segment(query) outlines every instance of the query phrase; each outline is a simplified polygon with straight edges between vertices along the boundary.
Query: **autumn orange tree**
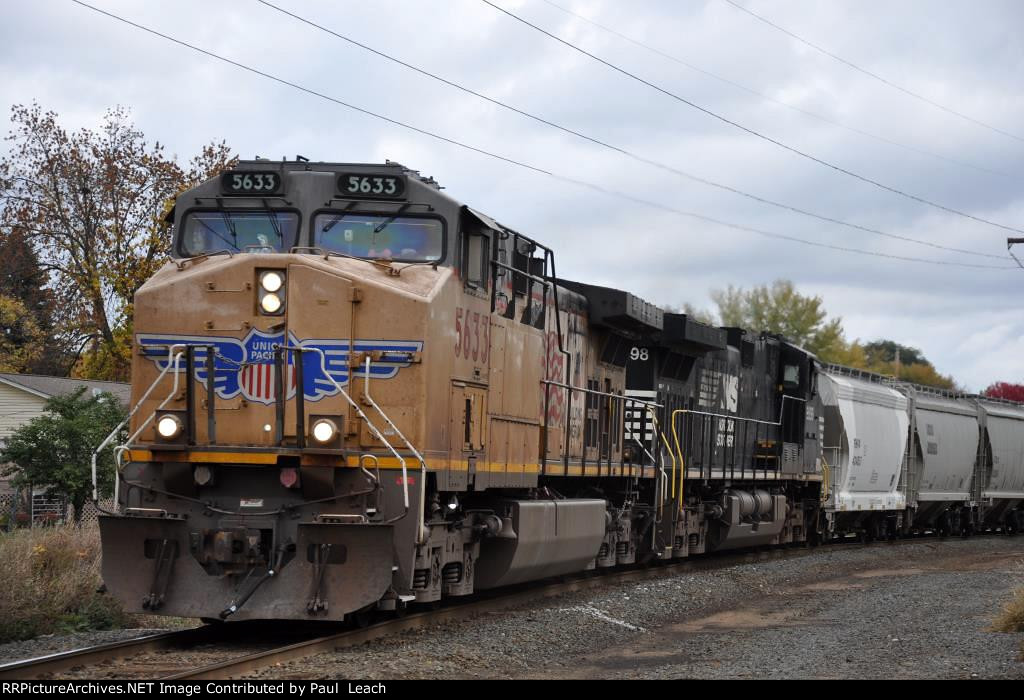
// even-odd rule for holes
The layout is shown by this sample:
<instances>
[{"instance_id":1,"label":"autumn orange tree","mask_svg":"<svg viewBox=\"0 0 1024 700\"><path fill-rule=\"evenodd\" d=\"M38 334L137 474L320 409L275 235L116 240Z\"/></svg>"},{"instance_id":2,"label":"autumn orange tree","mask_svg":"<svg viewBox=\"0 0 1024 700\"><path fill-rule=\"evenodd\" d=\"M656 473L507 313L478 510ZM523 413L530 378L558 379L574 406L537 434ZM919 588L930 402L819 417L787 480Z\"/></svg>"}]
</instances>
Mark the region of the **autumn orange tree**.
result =
<instances>
[{"instance_id":1,"label":"autumn orange tree","mask_svg":"<svg viewBox=\"0 0 1024 700\"><path fill-rule=\"evenodd\" d=\"M149 143L132 121L129 110L118 106L107 111L99 128L68 131L59 124L58 114L34 104L12 106L8 155L0 161L0 236L15 230L27 233L49 280L59 318L54 318L67 348L87 349L76 371L84 377L127 380L131 339L132 300L137 289L166 261L170 238L163 220L178 193L229 167L235 161L225 143L209 143L182 168L159 142Z\"/></svg>"}]
</instances>

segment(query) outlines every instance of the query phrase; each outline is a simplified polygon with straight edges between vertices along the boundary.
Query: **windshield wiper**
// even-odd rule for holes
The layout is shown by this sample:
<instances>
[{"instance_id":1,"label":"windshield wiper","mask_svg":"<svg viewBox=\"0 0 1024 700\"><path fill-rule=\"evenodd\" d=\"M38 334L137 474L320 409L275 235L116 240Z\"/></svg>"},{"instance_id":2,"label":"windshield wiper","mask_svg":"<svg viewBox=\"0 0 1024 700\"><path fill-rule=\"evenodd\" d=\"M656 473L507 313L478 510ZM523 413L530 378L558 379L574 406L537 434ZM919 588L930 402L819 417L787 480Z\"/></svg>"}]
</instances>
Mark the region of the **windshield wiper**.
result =
<instances>
[{"instance_id":1,"label":"windshield wiper","mask_svg":"<svg viewBox=\"0 0 1024 700\"><path fill-rule=\"evenodd\" d=\"M278 220L277 222L276 213L269 205L266 199L263 199L262 201L271 223L279 240L279 247L283 247L284 238Z\"/></svg>"},{"instance_id":2,"label":"windshield wiper","mask_svg":"<svg viewBox=\"0 0 1024 700\"><path fill-rule=\"evenodd\" d=\"M351 209L355 206L356 202L352 201L337 215L337 217L323 226L321 233L327 233L350 212Z\"/></svg>"},{"instance_id":3,"label":"windshield wiper","mask_svg":"<svg viewBox=\"0 0 1024 700\"><path fill-rule=\"evenodd\" d=\"M374 234L380 233L385 228L397 219L410 205L408 202L402 204L398 210L391 216L373 229Z\"/></svg>"},{"instance_id":4,"label":"windshield wiper","mask_svg":"<svg viewBox=\"0 0 1024 700\"><path fill-rule=\"evenodd\" d=\"M237 250L239 250L237 243L238 243L237 231L234 226L233 221L229 212L222 208L220 213L224 221L232 236L233 241L232 245Z\"/></svg>"}]
</instances>

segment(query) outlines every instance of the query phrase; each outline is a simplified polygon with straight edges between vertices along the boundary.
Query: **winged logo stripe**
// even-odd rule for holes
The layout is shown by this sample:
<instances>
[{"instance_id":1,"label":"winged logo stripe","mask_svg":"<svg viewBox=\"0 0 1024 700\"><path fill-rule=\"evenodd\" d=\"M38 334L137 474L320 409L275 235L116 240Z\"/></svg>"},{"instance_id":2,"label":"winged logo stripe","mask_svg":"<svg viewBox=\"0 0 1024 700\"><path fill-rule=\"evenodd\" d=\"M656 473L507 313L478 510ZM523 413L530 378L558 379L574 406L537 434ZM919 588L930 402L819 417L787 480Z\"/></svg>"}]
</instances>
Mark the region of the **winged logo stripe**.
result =
<instances>
[{"instance_id":1,"label":"winged logo stripe","mask_svg":"<svg viewBox=\"0 0 1024 700\"><path fill-rule=\"evenodd\" d=\"M175 344L195 346L195 380L206 385L209 347L214 347L214 385L218 398L229 399L240 395L248 400L265 404L273 404L276 387L273 349L284 344L284 333L273 334L253 328L244 339L227 337L139 333L136 337L141 354L162 370L169 364L168 349ZM423 341L372 339L312 339L300 340L289 332L288 344L323 351L323 364L318 353L303 353L303 393L306 400L315 402L338 393L335 383L344 388L350 381L350 356L374 352L378 358L371 363L370 378L387 379L395 377L400 370L412 364L413 354L423 351ZM286 395L291 399L297 392L296 353L289 353L289 370L286 374ZM361 378L366 376L366 368L360 365L351 372L351 377ZM172 372L184 372L186 364L182 361Z\"/></svg>"}]
</instances>

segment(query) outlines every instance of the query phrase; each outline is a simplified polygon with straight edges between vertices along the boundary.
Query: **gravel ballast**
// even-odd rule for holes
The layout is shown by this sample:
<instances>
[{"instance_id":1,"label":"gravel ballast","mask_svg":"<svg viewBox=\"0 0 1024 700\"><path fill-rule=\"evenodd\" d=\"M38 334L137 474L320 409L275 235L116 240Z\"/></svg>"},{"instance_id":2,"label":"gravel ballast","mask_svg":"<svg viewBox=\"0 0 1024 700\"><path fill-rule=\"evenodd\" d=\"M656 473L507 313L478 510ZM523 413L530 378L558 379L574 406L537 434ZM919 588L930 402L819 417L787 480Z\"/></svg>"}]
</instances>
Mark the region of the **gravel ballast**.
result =
<instances>
[{"instance_id":1,"label":"gravel ballast","mask_svg":"<svg viewBox=\"0 0 1024 700\"><path fill-rule=\"evenodd\" d=\"M1014 589L1024 586L1024 539L994 536L967 540L926 540L890 545L881 543L866 547L829 546L800 556L702 571L667 572L664 578L569 594L455 623L445 623L356 647L278 665L257 675L266 678L404 679L409 678L636 678L1024 678L1023 635L990 632L991 622Z\"/></svg>"}]
</instances>

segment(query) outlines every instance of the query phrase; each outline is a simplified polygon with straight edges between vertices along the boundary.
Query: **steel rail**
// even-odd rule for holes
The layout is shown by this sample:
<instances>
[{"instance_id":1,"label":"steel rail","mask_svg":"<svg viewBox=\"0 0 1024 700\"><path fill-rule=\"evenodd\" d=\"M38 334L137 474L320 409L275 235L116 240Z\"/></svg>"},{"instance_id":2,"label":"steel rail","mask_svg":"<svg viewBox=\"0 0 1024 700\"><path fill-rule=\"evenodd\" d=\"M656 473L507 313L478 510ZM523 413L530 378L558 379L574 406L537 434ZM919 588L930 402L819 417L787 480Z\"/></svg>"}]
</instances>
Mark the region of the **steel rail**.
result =
<instances>
[{"instance_id":1,"label":"steel rail","mask_svg":"<svg viewBox=\"0 0 1024 700\"><path fill-rule=\"evenodd\" d=\"M16 680L37 677L44 674L48 675L78 667L89 666L100 662L125 658L140 653L157 651L188 644L196 644L209 641L217 631L213 627L197 627L188 629L157 633L146 636L41 656L0 665L0 680Z\"/></svg>"}]
</instances>

